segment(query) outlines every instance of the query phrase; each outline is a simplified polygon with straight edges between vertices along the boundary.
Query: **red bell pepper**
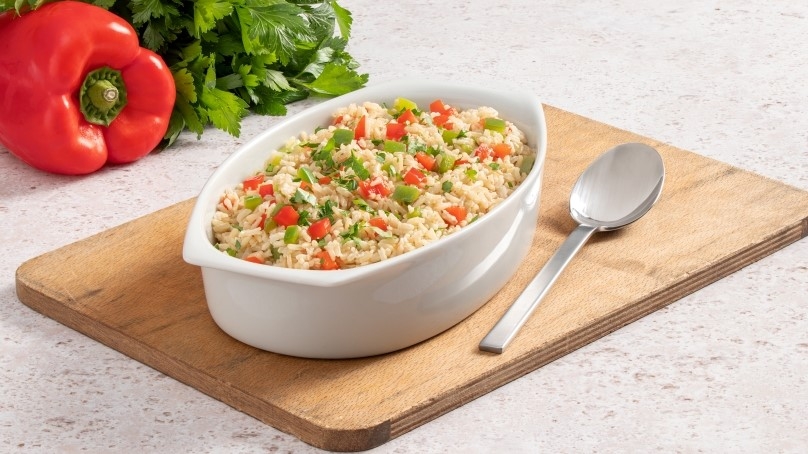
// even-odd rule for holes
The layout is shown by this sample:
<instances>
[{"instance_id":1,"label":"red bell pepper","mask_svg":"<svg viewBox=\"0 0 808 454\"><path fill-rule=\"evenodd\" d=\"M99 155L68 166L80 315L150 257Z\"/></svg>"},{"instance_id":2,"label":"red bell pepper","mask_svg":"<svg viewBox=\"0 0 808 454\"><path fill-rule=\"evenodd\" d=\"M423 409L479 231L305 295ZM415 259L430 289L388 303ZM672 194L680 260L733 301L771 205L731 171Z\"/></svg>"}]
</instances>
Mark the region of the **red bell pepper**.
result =
<instances>
[{"instance_id":1,"label":"red bell pepper","mask_svg":"<svg viewBox=\"0 0 808 454\"><path fill-rule=\"evenodd\" d=\"M331 229L331 223L329 218L321 218L310 225L307 230L311 239L316 240L320 240L328 234Z\"/></svg>"},{"instance_id":2,"label":"red bell pepper","mask_svg":"<svg viewBox=\"0 0 808 454\"><path fill-rule=\"evenodd\" d=\"M400 140L406 134L406 130L405 125L395 122L391 122L386 125L386 138L393 140Z\"/></svg>"},{"instance_id":3,"label":"red bell pepper","mask_svg":"<svg viewBox=\"0 0 808 454\"><path fill-rule=\"evenodd\" d=\"M372 180L369 179L365 180L358 181L358 191L363 198L367 199L374 195L381 197L385 197L391 194L391 190L383 182L376 179Z\"/></svg>"},{"instance_id":4,"label":"red bell pepper","mask_svg":"<svg viewBox=\"0 0 808 454\"><path fill-rule=\"evenodd\" d=\"M155 53L140 47L136 31L122 18L97 6L75 1L58 1L18 15L12 11L0 14L0 143L29 165L47 172L76 175L91 173L107 163L116 164L132 162L150 153L162 140L167 130L176 95L173 76L163 60Z\"/></svg>"},{"instance_id":5,"label":"red bell pepper","mask_svg":"<svg viewBox=\"0 0 808 454\"><path fill-rule=\"evenodd\" d=\"M288 205L283 205L280 209L273 217L273 220L278 224L286 227L290 226L295 225L299 219L299 213L292 206Z\"/></svg>"}]
</instances>

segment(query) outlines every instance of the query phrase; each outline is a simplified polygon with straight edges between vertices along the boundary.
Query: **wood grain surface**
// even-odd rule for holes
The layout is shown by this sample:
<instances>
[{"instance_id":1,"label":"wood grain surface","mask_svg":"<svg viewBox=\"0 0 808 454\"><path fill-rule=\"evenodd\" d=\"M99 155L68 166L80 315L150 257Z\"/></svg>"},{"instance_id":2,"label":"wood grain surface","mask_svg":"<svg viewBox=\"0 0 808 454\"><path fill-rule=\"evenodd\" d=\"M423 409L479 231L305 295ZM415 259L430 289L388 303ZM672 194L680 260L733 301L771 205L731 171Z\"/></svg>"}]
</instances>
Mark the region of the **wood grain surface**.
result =
<instances>
[{"instance_id":1,"label":"wood grain surface","mask_svg":"<svg viewBox=\"0 0 808 454\"><path fill-rule=\"evenodd\" d=\"M442 334L410 348L382 356L349 360L309 360L263 352L230 338L217 327L207 311L199 268L184 263L180 255L191 199L25 262L17 271L17 294L23 304L311 445L335 451L358 451L377 446L617 329L808 235L808 193L672 146L545 105L549 138L540 220L529 255L515 275L495 297L473 315ZM477 344L574 227L568 212L568 195L576 177L603 151L621 142L644 142L659 149L667 169L666 184L659 202L646 217L622 231L596 234L576 257L503 355L480 352Z\"/></svg>"}]
</instances>

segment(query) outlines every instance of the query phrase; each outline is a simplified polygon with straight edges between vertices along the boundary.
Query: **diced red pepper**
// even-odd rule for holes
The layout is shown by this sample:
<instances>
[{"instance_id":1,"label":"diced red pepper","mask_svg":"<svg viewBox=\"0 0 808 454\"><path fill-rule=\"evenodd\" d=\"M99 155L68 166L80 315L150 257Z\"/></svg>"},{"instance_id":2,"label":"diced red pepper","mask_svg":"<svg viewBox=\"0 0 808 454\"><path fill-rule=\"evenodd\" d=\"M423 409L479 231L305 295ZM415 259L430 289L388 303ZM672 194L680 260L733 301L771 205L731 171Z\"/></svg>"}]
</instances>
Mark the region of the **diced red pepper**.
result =
<instances>
[{"instance_id":1,"label":"diced red pepper","mask_svg":"<svg viewBox=\"0 0 808 454\"><path fill-rule=\"evenodd\" d=\"M483 161L489 158L491 154L492 150L491 149L488 145L480 145L475 149L474 154L475 156L479 158L480 161Z\"/></svg>"},{"instance_id":2,"label":"diced red pepper","mask_svg":"<svg viewBox=\"0 0 808 454\"><path fill-rule=\"evenodd\" d=\"M296 225L299 218L299 214L293 207L289 205L285 205L277 212L273 218L274 221L279 225L287 227L287 226Z\"/></svg>"},{"instance_id":3,"label":"diced red pepper","mask_svg":"<svg viewBox=\"0 0 808 454\"><path fill-rule=\"evenodd\" d=\"M324 185L331 183L332 179L331 177L327 176L323 176L318 179L318 183Z\"/></svg>"},{"instance_id":4,"label":"diced red pepper","mask_svg":"<svg viewBox=\"0 0 808 454\"><path fill-rule=\"evenodd\" d=\"M328 252L324 251L321 251L314 255L315 257L320 259L320 270L334 270L339 269L339 264L332 258Z\"/></svg>"},{"instance_id":5,"label":"diced red pepper","mask_svg":"<svg viewBox=\"0 0 808 454\"><path fill-rule=\"evenodd\" d=\"M314 240L318 240L326 236L330 232L331 228L331 223L329 218L323 218L314 222L309 226L307 230L310 237Z\"/></svg>"},{"instance_id":6,"label":"diced red pepper","mask_svg":"<svg viewBox=\"0 0 808 454\"><path fill-rule=\"evenodd\" d=\"M337 125L343 122L343 117L344 116L340 115L336 117L335 117L333 121L333 125Z\"/></svg>"},{"instance_id":7,"label":"diced red pepper","mask_svg":"<svg viewBox=\"0 0 808 454\"><path fill-rule=\"evenodd\" d=\"M274 195L274 189L273 184L269 183L259 186L258 189L259 194L261 197L265 197L268 195Z\"/></svg>"},{"instance_id":8,"label":"diced red pepper","mask_svg":"<svg viewBox=\"0 0 808 454\"><path fill-rule=\"evenodd\" d=\"M408 184L420 187L424 184L426 179L426 175L420 170L413 167L406 172L403 177L404 182Z\"/></svg>"},{"instance_id":9,"label":"diced red pepper","mask_svg":"<svg viewBox=\"0 0 808 454\"><path fill-rule=\"evenodd\" d=\"M391 122L386 125L386 138L393 140L400 140L406 133L405 125L395 122Z\"/></svg>"},{"instance_id":10,"label":"diced red pepper","mask_svg":"<svg viewBox=\"0 0 808 454\"><path fill-rule=\"evenodd\" d=\"M266 261L262 257L254 255L252 255L245 257L244 260L250 262L260 264L264 264L265 262Z\"/></svg>"},{"instance_id":11,"label":"diced red pepper","mask_svg":"<svg viewBox=\"0 0 808 454\"><path fill-rule=\"evenodd\" d=\"M258 222L258 227L263 230L265 226L265 224L267 217L266 213L262 213L259 223Z\"/></svg>"},{"instance_id":12,"label":"diced red pepper","mask_svg":"<svg viewBox=\"0 0 808 454\"><path fill-rule=\"evenodd\" d=\"M389 227L387 223L383 218L379 217L373 217L375 218L371 218L368 222L371 226L378 228L383 231L387 231Z\"/></svg>"},{"instance_id":13,"label":"diced red pepper","mask_svg":"<svg viewBox=\"0 0 808 454\"><path fill-rule=\"evenodd\" d=\"M252 177L248 178L243 181L243 189L246 191L254 190L258 189L259 185L264 181L264 174L259 174Z\"/></svg>"},{"instance_id":14,"label":"diced red pepper","mask_svg":"<svg viewBox=\"0 0 808 454\"><path fill-rule=\"evenodd\" d=\"M409 123L410 124L418 123L418 119L415 115L410 109L406 109L397 119L397 123L405 124Z\"/></svg>"},{"instance_id":15,"label":"diced red pepper","mask_svg":"<svg viewBox=\"0 0 808 454\"><path fill-rule=\"evenodd\" d=\"M467 211L465 207L461 206L451 206L446 208L446 210L451 216L455 218L455 221L448 220L446 221L453 225L456 225L462 222L467 216Z\"/></svg>"},{"instance_id":16,"label":"diced red pepper","mask_svg":"<svg viewBox=\"0 0 808 454\"><path fill-rule=\"evenodd\" d=\"M466 159L459 159L454 162L454 166L455 168L461 165L468 164L469 164L469 161Z\"/></svg>"},{"instance_id":17,"label":"diced red pepper","mask_svg":"<svg viewBox=\"0 0 808 454\"><path fill-rule=\"evenodd\" d=\"M443 127L447 129L451 129L451 127L446 125L451 125L448 120L450 118L448 114L441 114L433 118L433 122L435 125Z\"/></svg>"},{"instance_id":18,"label":"diced red pepper","mask_svg":"<svg viewBox=\"0 0 808 454\"><path fill-rule=\"evenodd\" d=\"M391 190L379 179L368 179L366 180L362 180L358 182L358 191L363 198L369 198L373 195L377 195L385 198L391 194Z\"/></svg>"},{"instance_id":19,"label":"diced red pepper","mask_svg":"<svg viewBox=\"0 0 808 454\"><path fill-rule=\"evenodd\" d=\"M416 160L427 170L430 171L434 170L436 160L434 157L427 154L423 152L417 152L415 155Z\"/></svg>"},{"instance_id":20,"label":"diced red pepper","mask_svg":"<svg viewBox=\"0 0 808 454\"><path fill-rule=\"evenodd\" d=\"M445 105L442 100L438 99L434 101L429 105L431 113L432 112L448 115L451 111L451 108Z\"/></svg>"},{"instance_id":21,"label":"diced red pepper","mask_svg":"<svg viewBox=\"0 0 808 454\"><path fill-rule=\"evenodd\" d=\"M357 140L366 136L366 116L363 115L359 120L354 131L354 139Z\"/></svg>"},{"instance_id":22,"label":"diced red pepper","mask_svg":"<svg viewBox=\"0 0 808 454\"><path fill-rule=\"evenodd\" d=\"M501 159L506 157L512 154L513 150L511 146L505 143L501 143L493 146L493 155L497 158Z\"/></svg>"}]
</instances>

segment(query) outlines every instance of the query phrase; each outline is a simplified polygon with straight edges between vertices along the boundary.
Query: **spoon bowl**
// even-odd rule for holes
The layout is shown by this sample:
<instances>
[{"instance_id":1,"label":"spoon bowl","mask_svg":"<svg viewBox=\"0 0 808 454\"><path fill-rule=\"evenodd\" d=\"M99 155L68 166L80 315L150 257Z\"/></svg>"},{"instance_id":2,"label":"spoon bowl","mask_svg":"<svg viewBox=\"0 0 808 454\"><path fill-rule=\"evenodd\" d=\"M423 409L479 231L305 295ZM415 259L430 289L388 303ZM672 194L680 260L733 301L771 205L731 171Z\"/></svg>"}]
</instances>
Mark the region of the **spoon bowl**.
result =
<instances>
[{"instance_id":1,"label":"spoon bowl","mask_svg":"<svg viewBox=\"0 0 808 454\"><path fill-rule=\"evenodd\" d=\"M575 183L570 199L570 211L572 218L580 224L597 227L597 231L606 231L619 229L639 219L654 205L660 195L664 179L664 165L660 156L652 147L639 143L627 143L616 146L602 155L588 167Z\"/></svg>"},{"instance_id":2,"label":"spoon bowl","mask_svg":"<svg viewBox=\"0 0 808 454\"><path fill-rule=\"evenodd\" d=\"M664 164L660 155L653 147L639 143L626 143L614 147L601 155L583 172L573 187L570 199L570 214L579 225L572 232L535 278L530 282L517 299L480 343L479 349L501 354L547 293L560 274L578 251L594 232L617 230L638 220L655 204L661 193L665 175Z\"/></svg>"}]
</instances>

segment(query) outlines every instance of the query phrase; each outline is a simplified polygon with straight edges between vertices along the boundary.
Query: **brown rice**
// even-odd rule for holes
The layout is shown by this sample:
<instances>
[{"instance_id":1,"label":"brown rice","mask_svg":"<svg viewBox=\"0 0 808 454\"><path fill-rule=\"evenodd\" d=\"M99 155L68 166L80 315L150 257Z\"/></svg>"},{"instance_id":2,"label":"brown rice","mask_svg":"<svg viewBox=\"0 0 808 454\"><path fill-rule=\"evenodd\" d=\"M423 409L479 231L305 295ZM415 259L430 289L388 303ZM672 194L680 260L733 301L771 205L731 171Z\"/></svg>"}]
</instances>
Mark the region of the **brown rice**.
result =
<instances>
[{"instance_id":1,"label":"brown rice","mask_svg":"<svg viewBox=\"0 0 808 454\"><path fill-rule=\"evenodd\" d=\"M524 134L490 107L460 110L436 101L429 110L422 110L406 99L399 98L389 107L370 102L349 105L334 112L332 125L291 138L278 150L268 151L266 165L243 183L223 192L211 223L217 248L236 257L260 263L298 269L323 269L348 268L381 261L410 251L456 232L486 213L508 196L523 180L533 163L534 153L527 145ZM293 207L298 219L283 218L291 211L286 207ZM311 226L325 217L319 225L330 224L321 238L324 229Z\"/></svg>"}]
</instances>

